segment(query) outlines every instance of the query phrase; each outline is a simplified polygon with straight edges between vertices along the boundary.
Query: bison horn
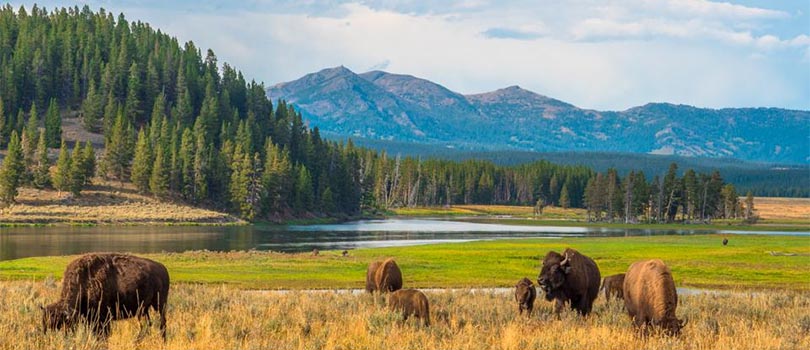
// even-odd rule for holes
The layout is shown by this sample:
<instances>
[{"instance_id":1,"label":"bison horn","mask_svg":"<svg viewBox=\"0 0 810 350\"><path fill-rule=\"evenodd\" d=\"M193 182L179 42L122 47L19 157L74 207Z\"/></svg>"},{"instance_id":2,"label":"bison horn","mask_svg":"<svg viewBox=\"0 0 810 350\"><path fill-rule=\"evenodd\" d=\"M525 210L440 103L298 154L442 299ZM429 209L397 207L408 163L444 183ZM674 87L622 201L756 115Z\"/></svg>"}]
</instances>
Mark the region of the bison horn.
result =
<instances>
[{"instance_id":1,"label":"bison horn","mask_svg":"<svg viewBox=\"0 0 810 350\"><path fill-rule=\"evenodd\" d=\"M561 261L560 265L563 266L568 264L569 262L569 254L566 253L565 258Z\"/></svg>"}]
</instances>

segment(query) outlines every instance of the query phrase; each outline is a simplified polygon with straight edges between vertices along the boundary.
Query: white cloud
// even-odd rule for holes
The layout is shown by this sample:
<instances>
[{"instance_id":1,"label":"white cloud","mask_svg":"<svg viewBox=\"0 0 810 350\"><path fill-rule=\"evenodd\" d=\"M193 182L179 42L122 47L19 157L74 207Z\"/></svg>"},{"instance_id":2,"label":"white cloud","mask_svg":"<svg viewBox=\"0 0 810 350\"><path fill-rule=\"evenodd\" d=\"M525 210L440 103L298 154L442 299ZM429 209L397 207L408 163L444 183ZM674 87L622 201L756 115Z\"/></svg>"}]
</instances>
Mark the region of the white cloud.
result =
<instances>
[{"instance_id":1,"label":"white cloud","mask_svg":"<svg viewBox=\"0 0 810 350\"><path fill-rule=\"evenodd\" d=\"M183 40L194 40L199 48L213 48L222 62L228 62L244 71L245 75L270 84L295 79L307 73L342 64L356 71L380 69L427 78L463 93L480 93L515 84L586 108L623 109L648 102L663 101L713 107L744 106L775 106L809 109L810 35L797 10L786 11L699 0L628 0L624 1L588 0L437 1L429 2L395 0L273 1L260 0L224 6L212 1L165 3L156 11L150 3L130 2L104 4L115 12L124 11L130 20L141 19ZM801 26L778 32L773 28L798 18Z\"/></svg>"}]
</instances>

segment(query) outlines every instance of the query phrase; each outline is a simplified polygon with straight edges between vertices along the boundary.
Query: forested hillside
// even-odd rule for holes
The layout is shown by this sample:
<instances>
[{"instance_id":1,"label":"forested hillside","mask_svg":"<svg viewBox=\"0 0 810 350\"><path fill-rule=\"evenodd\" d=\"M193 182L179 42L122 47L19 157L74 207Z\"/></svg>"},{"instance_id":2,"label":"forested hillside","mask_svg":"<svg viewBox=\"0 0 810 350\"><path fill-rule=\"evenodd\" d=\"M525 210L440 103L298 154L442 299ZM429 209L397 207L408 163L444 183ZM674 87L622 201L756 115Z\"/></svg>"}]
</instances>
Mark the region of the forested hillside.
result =
<instances>
[{"instance_id":1,"label":"forested hillside","mask_svg":"<svg viewBox=\"0 0 810 350\"><path fill-rule=\"evenodd\" d=\"M14 9L7 5L0 10L0 143L7 150L0 174L0 188L3 204L13 204L19 186L51 188L78 196L95 176L133 183L139 191L160 198L229 211L251 221L312 215L353 215L397 206L440 205L463 203L550 204L598 209L595 192L586 195L589 183L601 184L601 178L588 168L539 162L512 166L497 166L487 161L458 162L394 157L342 142L328 141L304 124L301 114L281 100L274 104L266 97L264 84L249 80L227 63L220 64L211 49L204 53L191 42L180 45L176 39L140 22L128 22L124 16L75 7L49 12L38 7ZM670 178L661 191L637 194L634 200L649 203L666 198L669 211L689 181ZM79 121L86 135L102 135L103 144L92 145L87 138L67 139L61 127L66 120ZM719 202L722 179L718 174L698 176L705 197ZM621 179L608 173L611 183L621 187ZM717 208L704 212L702 217L717 217ZM631 183L648 182L644 176L634 176ZM59 148L59 157L54 160L48 149Z\"/></svg>"}]
</instances>

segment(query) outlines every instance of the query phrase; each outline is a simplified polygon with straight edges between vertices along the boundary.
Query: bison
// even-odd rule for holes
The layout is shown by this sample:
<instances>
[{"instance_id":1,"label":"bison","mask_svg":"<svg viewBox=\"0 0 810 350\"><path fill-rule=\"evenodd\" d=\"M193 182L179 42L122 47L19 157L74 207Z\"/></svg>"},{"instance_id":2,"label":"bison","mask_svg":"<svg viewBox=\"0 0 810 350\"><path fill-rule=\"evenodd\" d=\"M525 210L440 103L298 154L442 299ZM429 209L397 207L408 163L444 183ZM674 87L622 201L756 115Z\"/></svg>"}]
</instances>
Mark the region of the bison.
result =
<instances>
[{"instance_id":1,"label":"bison","mask_svg":"<svg viewBox=\"0 0 810 350\"><path fill-rule=\"evenodd\" d=\"M623 300L623 285L625 277L625 274L622 273L605 277L603 280L601 289L603 289L606 301L609 302L612 296L619 300Z\"/></svg>"},{"instance_id":2,"label":"bison","mask_svg":"<svg viewBox=\"0 0 810 350\"><path fill-rule=\"evenodd\" d=\"M522 314L524 310L527 311L527 316L530 316L532 312L535 299L536 299L536 291L532 282L532 281L525 277L517 283L515 287L515 298L518 305L519 314Z\"/></svg>"},{"instance_id":3,"label":"bison","mask_svg":"<svg viewBox=\"0 0 810 350\"><path fill-rule=\"evenodd\" d=\"M147 326L152 324L149 315L150 307L159 313L159 326L164 342L166 338L166 306L169 289L169 275L165 266L155 261L126 254L104 253L106 254L86 254L69 263L64 273L60 300L43 308L43 333L50 329L73 328L81 319L89 324L97 336L106 338L110 332L110 324L114 320L136 317L140 320L146 318Z\"/></svg>"},{"instance_id":4,"label":"bison","mask_svg":"<svg viewBox=\"0 0 810 350\"><path fill-rule=\"evenodd\" d=\"M366 282L366 291L370 293L376 291L383 293L396 291L402 288L402 277L400 269L394 260L390 258L383 261L377 261L370 263L367 271Z\"/></svg>"},{"instance_id":5,"label":"bison","mask_svg":"<svg viewBox=\"0 0 810 350\"><path fill-rule=\"evenodd\" d=\"M573 249L567 248L562 255L551 250L543 259L541 271L538 277L538 285L543 290L548 301L556 300L554 311L559 314L566 302L570 303L570 307L584 316L591 312L594 301L598 295L601 279L600 271L593 260Z\"/></svg>"},{"instance_id":6,"label":"bison","mask_svg":"<svg viewBox=\"0 0 810 350\"><path fill-rule=\"evenodd\" d=\"M422 292L414 289L403 289L392 292L389 296L387 304L390 310L401 312L403 316L403 320L407 320L411 316L421 319L425 326L429 326L430 323L429 318L430 318L429 305L427 298Z\"/></svg>"},{"instance_id":7,"label":"bison","mask_svg":"<svg viewBox=\"0 0 810 350\"><path fill-rule=\"evenodd\" d=\"M646 332L647 326L659 327L664 330L666 334L675 336L679 334L686 322L676 318L677 294L673 278L669 268L659 259L640 261L632 264L626 274L623 286L625 307L637 328L641 328Z\"/></svg>"}]
</instances>

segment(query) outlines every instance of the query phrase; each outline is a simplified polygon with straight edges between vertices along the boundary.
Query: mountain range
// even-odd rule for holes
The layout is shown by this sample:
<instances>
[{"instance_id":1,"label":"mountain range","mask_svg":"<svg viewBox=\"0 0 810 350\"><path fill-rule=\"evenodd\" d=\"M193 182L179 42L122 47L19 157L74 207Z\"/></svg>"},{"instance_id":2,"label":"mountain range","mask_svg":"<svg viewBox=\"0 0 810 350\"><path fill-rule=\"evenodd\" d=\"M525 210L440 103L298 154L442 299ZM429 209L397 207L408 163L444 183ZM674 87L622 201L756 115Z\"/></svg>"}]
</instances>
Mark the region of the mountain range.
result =
<instances>
[{"instance_id":1,"label":"mountain range","mask_svg":"<svg viewBox=\"0 0 810 350\"><path fill-rule=\"evenodd\" d=\"M623 152L674 155L694 157L724 157L755 161L804 164L810 162L810 112L775 108L737 108L711 109L665 103L651 103L621 111L601 111L586 109L515 86L480 94L464 95L450 90L439 84L412 76L375 71L359 74L341 66L305 75L300 79L271 86L266 92L273 100L284 99L298 108L311 127L318 127L323 135L342 138L348 137L425 144L465 150L487 150Z\"/></svg>"}]
</instances>

